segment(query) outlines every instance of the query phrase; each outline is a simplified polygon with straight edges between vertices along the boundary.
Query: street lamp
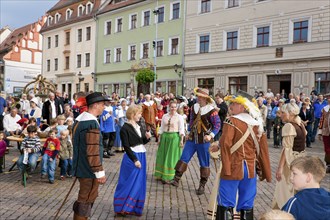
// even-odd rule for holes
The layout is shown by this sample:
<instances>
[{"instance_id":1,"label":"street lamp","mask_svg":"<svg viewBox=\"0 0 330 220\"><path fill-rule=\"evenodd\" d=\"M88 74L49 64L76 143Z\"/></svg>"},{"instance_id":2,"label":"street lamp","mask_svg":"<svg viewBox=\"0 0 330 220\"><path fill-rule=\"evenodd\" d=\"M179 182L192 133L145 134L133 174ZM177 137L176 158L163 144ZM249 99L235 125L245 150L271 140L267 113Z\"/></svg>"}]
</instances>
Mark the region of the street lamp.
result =
<instances>
[{"instance_id":1,"label":"street lamp","mask_svg":"<svg viewBox=\"0 0 330 220\"><path fill-rule=\"evenodd\" d=\"M153 10L153 13L156 17L156 33L155 40L153 45L154 49L154 85L153 87L155 88L153 90L155 95L156 91L156 74L157 58L157 52L156 54L157 46L158 29L158 17L160 10L159 12L158 5L158 0L157 1L157 9Z\"/></svg>"},{"instance_id":2,"label":"street lamp","mask_svg":"<svg viewBox=\"0 0 330 220\"><path fill-rule=\"evenodd\" d=\"M318 81L318 95L320 93L320 89L321 85L320 84L321 78L319 76Z\"/></svg>"},{"instance_id":3,"label":"street lamp","mask_svg":"<svg viewBox=\"0 0 330 220\"><path fill-rule=\"evenodd\" d=\"M82 75L80 70L78 76L79 83L79 87L78 92L80 92L81 88L81 82L84 81L84 77Z\"/></svg>"}]
</instances>

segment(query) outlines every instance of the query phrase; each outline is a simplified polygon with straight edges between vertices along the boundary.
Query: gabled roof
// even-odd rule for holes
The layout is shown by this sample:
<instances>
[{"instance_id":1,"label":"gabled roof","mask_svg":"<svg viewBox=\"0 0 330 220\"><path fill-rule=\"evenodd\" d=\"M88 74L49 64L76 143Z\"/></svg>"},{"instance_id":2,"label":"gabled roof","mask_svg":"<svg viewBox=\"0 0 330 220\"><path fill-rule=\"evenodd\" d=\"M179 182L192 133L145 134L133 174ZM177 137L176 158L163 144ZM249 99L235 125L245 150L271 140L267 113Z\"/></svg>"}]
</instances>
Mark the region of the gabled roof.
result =
<instances>
[{"instance_id":1,"label":"gabled roof","mask_svg":"<svg viewBox=\"0 0 330 220\"><path fill-rule=\"evenodd\" d=\"M34 28L35 24L39 22L34 22L34 23L29 24L20 28L14 30L0 45L0 53L4 52L2 51L7 51L11 50L13 45L15 45L17 41L18 41L26 35L28 31Z\"/></svg>"},{"instance_id":2,"label":"gabled roof","mask_svg":"<svg viewBox=\"0 0 330 220\"><path fill-rule=\"evenodd\" d=\"M141 2L148 1L146 0L126 0L116 3L115 0L113 0L109 2L108 5L104 6L97 14L98 15L105 13L122 8L127 6L136 4Z\"/></svg>"},{"instance_id":3,"label":"gabled roof","mask_svg":"<svg viewBox=\"0 0 330 220\"><path fill-rule=\"evenodd\" d=\"M101 2L101 0L88 0L90 1L84 0L60 0L58 3L47 12L48 16L52 16L53 17L53 21L49 26L47 21L45 23L42 28L41 27L40 33L42 33L49 30L53 30L60 27L66 26L73 23L79 22L85 20L90 19L95 15L97 10L99 9ZM85 13L86 7L83 14L78 17L78 6L81 4L85 6L89 2L93 3L93 7L92 11L88 14ZM71 17L67 20L66 19L66 13L67 9L69 9L73 10ZM55 16L58 12L61 15L60 19L55 24Z\"/></svg>"}]
</instances>

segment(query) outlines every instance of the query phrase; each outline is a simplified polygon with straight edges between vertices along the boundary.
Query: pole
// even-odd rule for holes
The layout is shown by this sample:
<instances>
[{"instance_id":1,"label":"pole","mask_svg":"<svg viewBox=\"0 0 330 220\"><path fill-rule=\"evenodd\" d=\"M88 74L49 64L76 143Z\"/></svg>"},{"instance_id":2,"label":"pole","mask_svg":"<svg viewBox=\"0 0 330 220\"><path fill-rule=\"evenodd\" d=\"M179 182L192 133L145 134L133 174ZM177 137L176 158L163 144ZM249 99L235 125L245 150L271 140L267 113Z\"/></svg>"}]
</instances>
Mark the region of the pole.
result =
<instances>
[{"instance_id":1,"label":"pole","mask_svg":"<svg viewBox=\"0 0 330 220\"><path fill-rule=\"evenodd\" d=\"M157 46L158 30L158 17L159 13L158 8L158 0L157 1L157 5L155 10L154 11L155 16L157 16L156 20L156 24L155 29L156 27L155 36L156 34L155 38L154 55L154 83L153 88L154 86L153 91L155 95L156 91L156 85L157 69Z\"/></svg>"},{"instance_id":2,"label":"pole","mask_svg":"<svg viewBox=\"0 0 330 220\"><path fill-rule=\"evenodd\" d=\"M321 78L318 78L318 95L320 92L320 82Z\"/></svg>"}]
</instances>

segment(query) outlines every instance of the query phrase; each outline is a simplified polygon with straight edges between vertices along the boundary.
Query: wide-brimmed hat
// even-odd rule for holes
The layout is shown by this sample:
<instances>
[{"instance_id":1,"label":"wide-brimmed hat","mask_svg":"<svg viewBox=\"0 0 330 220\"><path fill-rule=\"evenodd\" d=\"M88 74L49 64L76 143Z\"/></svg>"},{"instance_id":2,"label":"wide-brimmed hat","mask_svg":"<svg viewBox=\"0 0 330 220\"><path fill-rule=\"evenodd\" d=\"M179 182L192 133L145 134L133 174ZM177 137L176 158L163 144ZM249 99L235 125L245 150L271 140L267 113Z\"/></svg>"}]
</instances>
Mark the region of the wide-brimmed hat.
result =
<instances>
[{"instance_id":1,"label":"wide-brimmed hat","mask_svg":"<svg viewBox=\"0 0 330 220\"><path fill-rule=\"evenodd\" d=\"M94 103L108 101L110 100L100 92L95 92L93 93L92 93L86 96L86 98L87 106L88 106Z\"/></svg>"},{"instance_id":2,"label":"wide-brimmed hat","mask_svg":"<svg viewBox=\"0 0 330 220\"><path fill-rule=\"evenodd\" d=\"M39 103L38 98L35 97L31 99L30 102L35 102L33 103L38 104Z\"/></svg>"},{"instance_id":3,"label":"wide-brimmed hat","mask_svg":"<svg viewBox=\"0 0 330 220\"><path fill-rule=\"evenodd\" d=\"M207 98L207 100L209 103L213 103L212 99L209 95L209 91L208 89L196 87L195 89L194 87L194 94L197 96Z\"/></svg>"}]
</instances>

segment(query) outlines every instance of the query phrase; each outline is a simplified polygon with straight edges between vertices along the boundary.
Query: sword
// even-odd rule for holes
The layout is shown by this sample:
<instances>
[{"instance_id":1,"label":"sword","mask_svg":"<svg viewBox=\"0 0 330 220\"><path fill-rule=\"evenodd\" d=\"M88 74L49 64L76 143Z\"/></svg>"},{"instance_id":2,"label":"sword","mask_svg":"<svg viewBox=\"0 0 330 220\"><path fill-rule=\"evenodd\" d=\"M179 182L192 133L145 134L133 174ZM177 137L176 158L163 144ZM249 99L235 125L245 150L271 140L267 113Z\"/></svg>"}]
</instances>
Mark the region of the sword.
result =
<instances>
[{"instance_id":1,"label":"sword","mask_svg":"<svg viewBox=\"0 0 330 220\"><path fill-rule=\"evenodd\" d=\"M76 182L77 178L76 177L74 181L71 186L71 187L63 201L60 207L57 211L56 216L55 214L54 220L56 220L60 211L66 202L68 197L72 190Z\"/></svg>"}]
</instances>

